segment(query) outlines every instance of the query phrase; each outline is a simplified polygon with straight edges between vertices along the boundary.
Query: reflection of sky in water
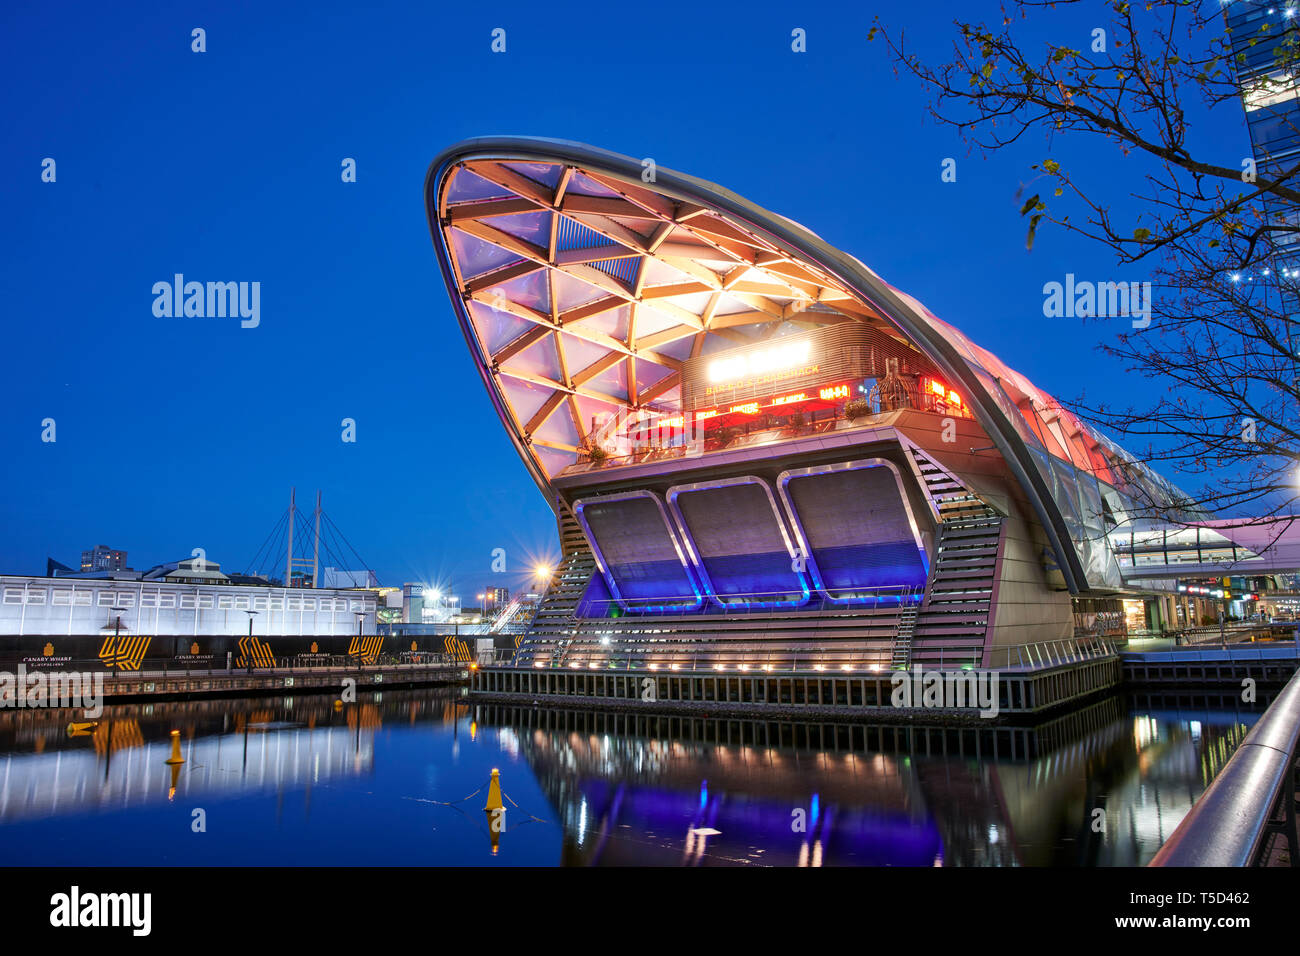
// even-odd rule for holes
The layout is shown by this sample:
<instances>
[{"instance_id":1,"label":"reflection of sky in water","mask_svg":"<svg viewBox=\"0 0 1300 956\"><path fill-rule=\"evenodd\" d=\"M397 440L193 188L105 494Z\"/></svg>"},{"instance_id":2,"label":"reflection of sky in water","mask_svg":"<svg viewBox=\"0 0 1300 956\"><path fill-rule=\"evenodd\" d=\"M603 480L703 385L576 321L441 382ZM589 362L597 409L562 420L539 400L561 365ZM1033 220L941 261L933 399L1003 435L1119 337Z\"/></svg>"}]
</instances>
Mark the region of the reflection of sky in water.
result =
<instances>
[{"instance_id":1,"label":"reflection of sky in water","mask_svg":"<svg viewBox=\"0 0 1300 956\"><path fill-rule=\"evenodd\" d=\"M485 708L474 715L444 692L390 692L335 710L327 698L111 706L97 726L68 735L66 712L0 712L0 859L7 863L257 865L261 864L792 865L1142 865L1155 853L1258 717L1254 714L1201 710L1129 710L1115 698L1041 728L1019 730L1026 759L1009 759L1004 741L995 760L991 745L901 733L889 752L867 749L859 739L816 731L825 748L767 746L766 723L696 721L695 740L613 735L568 729L606 726L598 716L533 711L514 724ZM483 809L491 768L500 767L507 822L494 857ZM168 731L180 729L185 762L172 775ZM193 809L207 812L207 833L191 832Z\"/></svg>"}]
</instances>

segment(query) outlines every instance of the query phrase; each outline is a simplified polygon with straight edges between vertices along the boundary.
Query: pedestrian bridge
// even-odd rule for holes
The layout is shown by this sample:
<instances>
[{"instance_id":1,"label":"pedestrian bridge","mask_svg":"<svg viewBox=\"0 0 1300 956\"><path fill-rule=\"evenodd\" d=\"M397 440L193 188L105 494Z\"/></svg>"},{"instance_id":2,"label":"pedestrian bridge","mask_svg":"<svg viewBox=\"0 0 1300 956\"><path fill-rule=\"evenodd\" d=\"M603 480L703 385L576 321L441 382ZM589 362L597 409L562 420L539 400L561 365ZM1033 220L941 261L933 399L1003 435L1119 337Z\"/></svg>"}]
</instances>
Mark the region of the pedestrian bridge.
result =
<instances>
[{"instance_id":1,"label":"pedestrian bridge","mask_svg":"<svg viewBox=\"0 0 1300 956\"><path fill-rule=\"evenodd\" d=\"M1108 538L1125 582L1183 577L1267 574L1300 571L1300 518L1292 515L1267 519L1228 519L1201 522L1193 525L1111 532Z\"/></svg>"}]
</instances>

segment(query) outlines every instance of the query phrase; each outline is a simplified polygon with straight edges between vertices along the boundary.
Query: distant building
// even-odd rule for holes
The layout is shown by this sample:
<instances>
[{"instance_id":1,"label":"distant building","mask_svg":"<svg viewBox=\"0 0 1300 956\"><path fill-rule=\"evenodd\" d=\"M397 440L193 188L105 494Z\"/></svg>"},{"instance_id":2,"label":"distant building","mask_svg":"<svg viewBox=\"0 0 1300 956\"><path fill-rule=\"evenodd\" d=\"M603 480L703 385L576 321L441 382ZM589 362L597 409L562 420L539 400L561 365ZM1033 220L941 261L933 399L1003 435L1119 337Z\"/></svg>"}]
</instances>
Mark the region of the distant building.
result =
<instances>
[{"instance_id":1,"label":"distant building","mask_svg":"<svg viewBox=\"0 0 1300 956\"><path fill-rule=\"evenodd\" d=\"M386 624L393 623L400 623L402 619L403 604L402 600L403 596L401 588L390 587L377 589L377 622Z\"/></svg>"},{"instance_id":2,"label":"distant building","mask_svg":"<svg viewBox=\"0 0 1300 956\"><path fill-rule=\"evenodd\" d=\"M172 583L205 584L231 584L229 577L221 572L219 564L204 558L195 557L174 562L170 562L156 566L142 575L143 581L166 581Z\"/></svg>"},{"instance_id":3,"label":"distant building","mask_svg":"<svg viewBox=\"0 0 1300 956\"><path fill-rule=\"evenodd\" d=\"M79 577L65 578L0 575L0 636L71 635L102 635L110 625L115 633L157 636L248 635L252 612L254 635L355 635L358 615L363 616L362 626L369 634L375 625L376 595L369 592L327 590L305 591L233 585L205 578L203 583L179 583L197 572L187 560L151 580L138 576L133 580Z\"/></svg>"},{"instance_id":4,"label":"distant building","mask_svg":"<svg viewBox=\"0 0 1300 956\"><path fill-rule=\"evenodd\" d=\"M115 550L103 545L98 545L90 551L83 551L81 557L81 568L82 572L91 571L112 571L127 570L127 552L123 550Z\"/></svg>"},{"instance_id":5,"label":"distant building","mask_svg":"<svg viewBox=\"0 0 1300 956\"><path fill-rule=\"evenodd\" d=\"M402 623L423 623L424 588L423 584L408 582L403 585L403 608Z\"/></svg>"},{"instance_id":6,"label":"distant building","mask_svg":"<svg viewBox=\"0 0 1300 956\"><path fill-rule=\"evenodd\" d=\"M350 571L326 567L321 571L321 581L319 586L323 588L378 588L377 577L373 571L367 570Z\"/></svg>"},{"instance_id":7,"label":"distant building","mask_svg":"<svg viewBox=\"0 0 1300 956\"><path fill-rule=\"evenodd\" d=\"M1294 5L1256 0L1239 0L1223 8L1237 78L1259 178L1284 180L1300 156L1300 88L1292 77L1295 54L1291 48L1300 34L1300 20ZM1300 304L1300 235L1284 230L1265 233L1264 240L1273 243L1275 263L1273 280L1284 291L1287 310L1295 311ZM1300 225L1300 210L1282 200L1266 197L1270 215L1290 229Z\"/></svg>"},{"instance_id":8,"label":"distant building","mask_svg":"<svg viewBox=\"0 0 1300 956\"><path fill-rule=\"evenodd\" d=\"M52 558L47 557L47 566L46 577L62 576L79 573L77 570L62 563Z\"/></svg>"},{"instance_id":9,"label":"distant building","mask_svg":"<svg viewBox=\"0 0 1300 956\"><path fill-rule=\"evenodd\" d=\"M484 613L494 613L509 603L510 597L509 589L504 587L491 587L486 589L483 601L483 607Z\"/></svg>"}]
</instances>

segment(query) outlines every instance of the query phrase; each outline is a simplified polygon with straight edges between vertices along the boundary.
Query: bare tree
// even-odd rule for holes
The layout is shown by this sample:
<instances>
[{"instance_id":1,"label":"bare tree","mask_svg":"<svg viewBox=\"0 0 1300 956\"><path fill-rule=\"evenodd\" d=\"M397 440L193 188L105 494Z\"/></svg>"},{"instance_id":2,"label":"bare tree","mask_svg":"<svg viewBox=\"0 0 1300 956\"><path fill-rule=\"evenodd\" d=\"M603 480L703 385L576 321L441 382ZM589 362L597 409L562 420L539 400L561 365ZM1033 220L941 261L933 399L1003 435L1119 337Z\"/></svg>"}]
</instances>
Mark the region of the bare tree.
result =
<instances>
[{"instance_id":1,"label":"bare tree","mask_svg":"<svg viewBox=\"0 0 1300 956\"><path fill-rule=\"evenodd\" d=\"M1232 37L1225 14L1202 2L1106 3L1104 23L1080 36L1075 17L1057 31L1080 45L1024 44L1012 34L1033 16L1035 28L1058 27L1050 18L1080 10L1075 0L1011 0L995 25L958 21L949 61L929 64L909 51L904 34L879 24L871 32L888 44L899 72L918 78L932 95L929 112L941 124L955 128L971 150L988 154L1041 134L1050 146L1096 136L1115 146L1115 163L1075 170L1050 157L1034 165L1020 213L1027 219L1029 248L1044 221L1078 233L1112 250L1120 267L1140 264L1149 272L1153 295L1149 325L1122 317L1123 330L1099 348L1122 361L1131 372L1169 384L1168 392L1148 407L1123 407L1083 396L1068 404L1081 417L1118 436L1135 453L1198 479L1187 508L1261 517L1290 513L1296 500L1300 440L1294 318L1300 307L1300 255L1287 253L1300 238L1300 150L1286 158L1250 155L1242 98L1255 116L1275 118L1279 131L1299 132L1295 74L1300 59L1299 22L1280 31L1255 23L1250 36ZM1212 111L1243 127L1239 142L1211 143L1212 153L1195 154L1190 144L1185 106ZM1105 198L1126 175L1131 201L1115 207ZM1150 501L1152 516L1178 521L1187 513Z\"/></svg>"}]
</instances>

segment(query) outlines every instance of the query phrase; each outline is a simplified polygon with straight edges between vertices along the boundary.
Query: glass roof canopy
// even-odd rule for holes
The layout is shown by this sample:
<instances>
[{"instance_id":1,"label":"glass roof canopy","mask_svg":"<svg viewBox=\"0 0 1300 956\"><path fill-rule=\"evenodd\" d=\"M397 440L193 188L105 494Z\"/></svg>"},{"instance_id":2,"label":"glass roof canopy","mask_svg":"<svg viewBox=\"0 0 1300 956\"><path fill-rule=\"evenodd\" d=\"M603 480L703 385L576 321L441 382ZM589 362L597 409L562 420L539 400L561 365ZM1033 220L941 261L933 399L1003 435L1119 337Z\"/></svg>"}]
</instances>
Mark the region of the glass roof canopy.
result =
<instances>
[{"instance_id":1,"label":"glass roof canopy","mask_svg":"<svg viewBox=\"0 0 1300 956\"><path fill-rule=\"evenodd\" d=\"M1118 566L1104 540L1109 529L1156 503L1186 500L1177 489L1063 408L1059 402L862 264L787 218L768 212L713 184L585 145L545 139L497 138L465 141L435 158L426 181L426 204L440 263L465 334L497 409L539 485L554 499L549 480L584 457L593 444L592 423L615 415L681 414L681 368L687 359L835 323L862 323L926 355L971 401L967 402L1028 493L1049 535L1071 591L1122 586Z\"/></svg>"}]
</instances>

